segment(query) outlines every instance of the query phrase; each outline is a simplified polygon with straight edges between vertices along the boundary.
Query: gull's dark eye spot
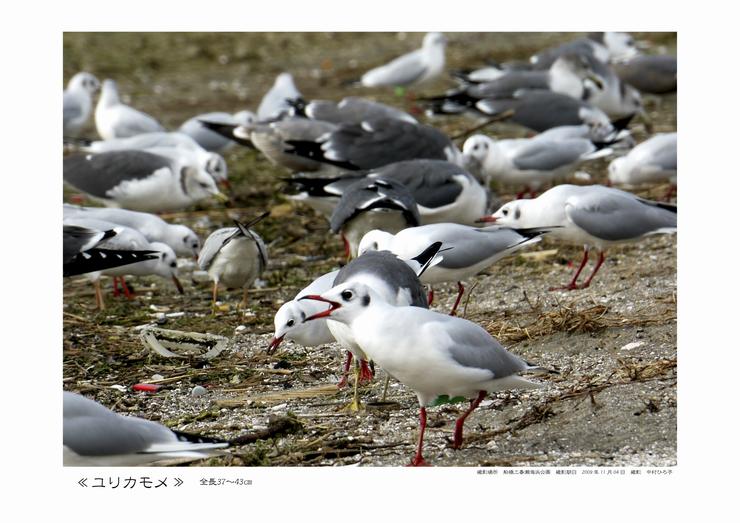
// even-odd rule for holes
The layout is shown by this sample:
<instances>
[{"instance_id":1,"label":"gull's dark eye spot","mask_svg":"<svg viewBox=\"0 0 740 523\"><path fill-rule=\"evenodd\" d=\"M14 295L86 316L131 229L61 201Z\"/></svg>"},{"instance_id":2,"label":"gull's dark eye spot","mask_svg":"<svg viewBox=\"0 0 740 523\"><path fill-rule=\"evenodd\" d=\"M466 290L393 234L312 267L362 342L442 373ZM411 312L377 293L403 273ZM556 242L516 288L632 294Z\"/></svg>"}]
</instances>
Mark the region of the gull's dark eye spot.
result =
<instances>
[{"instance_id":1,"label":"gull's dark eye spot","mask_svg":"<svg viewBox=\"0 0 740 523\"><path fill-rule=\"evenodd\" d=\"M172 261L174 262L172 262L168 265L170 265L170 267L175 268L176 266L176 262Z\"/></svg>"},{"instance_id":2,"label":"gull's dark eye spot","mask_svg":"<svg viewBox=\"0 0 740 523\"><path fill-rule=\"evenodd\" d=\"M291 327L294 325L295 321L292 319L291 319L285 324L289 327Z\"/></svg>"},{"instance_id":3,"label":"gull's dark eye spot","mask_svg":"<svg viewBox=\"0 0 740 523\"><path fill-rule=\"evenodd\" d=\"M515 219L519 219L521 215L521 213L519 209L516 209L514 216Z\"/></svg>"},{"instance_id":4,"label":"gull's dark eye spot","mask_svg":"<svg viewBox=\"0 0 740 523\"><path fill-rule=\"evenodd\" d=\"M503 216L507 216L509 211L507 210L509 209L503 209L502 212Z\"/></svg>"},{"instance_id":5,"label":"gull's dark eye spot","mask_svg":"<svg viewBox=\"0 0 740 523\"><path fill-rule=\"evenodd\" d=\"M346 290L341 293L342 300L349 301L353 298L353 295L352 291L348 290Z\"/></svg>"},{"instance_id":6,"label":"gull's dark eye spot","mask_svg":"<svg viewBox=\"0 0 740 523\"><path fill-rule=\"evenodd\" d=\"M200 187L205 188L209 187L208 186L208 184L203 182L199 182Z\"/></svg>"},{"instance_id":7,"label":"gull's dark eye spot","mask_svg":"<svg viewBox=\"0 0 740 523\"><path fill-rule=\"evenodd\" d=\"M183 243L187 243L187 238L183 238Z\"/></svg>"},{"instance_id":8,"label":"gull's dark eye spot","mask_svg":"<svg viewBox=\"0 0 740 523\"><path fill-rule=\"evenodd\" d=\"M365 295L364 297L363 295L362 302L363 306L365 306L369 305L370 301L370 297L369 295Z\"/></svg>"}]
</instances>

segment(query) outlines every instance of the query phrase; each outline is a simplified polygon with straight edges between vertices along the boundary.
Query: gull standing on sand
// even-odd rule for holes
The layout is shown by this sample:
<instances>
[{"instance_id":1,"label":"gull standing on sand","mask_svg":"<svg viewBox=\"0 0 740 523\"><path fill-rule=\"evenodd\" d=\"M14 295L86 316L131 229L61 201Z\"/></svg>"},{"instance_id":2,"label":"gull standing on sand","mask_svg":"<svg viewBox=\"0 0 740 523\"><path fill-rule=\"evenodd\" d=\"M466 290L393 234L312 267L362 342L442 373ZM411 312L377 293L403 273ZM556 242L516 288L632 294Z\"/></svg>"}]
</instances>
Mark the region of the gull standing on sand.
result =
<instances>
[{"instance_id":1,"label":"gull standing on sand","mask_svg":"<svg viewBox=\"0 0 740 523\"><path fill-rule=\"evenodd\" d=\"M116 82L107 78L103 83L100 97L95 110L95 122L98 133L104 140L133 136L140 133L162 131L166 130L156 119L145 113L124 104L120 101Z\"/></svg>"},{"instance_id":2,"label":"gull standing on sand","mask_svg":"<svg viewBox=\"0 0 740 523\"><path fill-rule=\"evenodd\" d=\"M74 75L70 80L63 94L63 130L65 134L77 134L87 122L92 112L92 96L99 89L100 84L97 78L92 74L85 72L81 72Z\"/></svg>"},{"instance_id":3,"label":"gull standing on sand","mask_svg":"<svg viewBox=\"0 0 740 523\"><path fill-rule=\"evenodd\" d=\"M446 282L457 282L458 294L450 314L455 315L465 289L462 282L486 269L502 258L539 241L541 235L550 230L545 228L527 230L502 227L476 228L454 223L439 223L404 229L394 235L380 230L369 231L361 240L358 250L358 257L368 252L388 250L403 259L435 242L440 242L445 251L441 261L428 269L420 277L421 282L429 285ZM430 301L434 294L430 293Z\"/></svg>"},{"instance_id":4,"label":"gull standing on sand","mask_svg":"<svg viewBox=\"0 0 740 523\"><path fill-rule=\"evenodd\" d=\"M426 407L447 400L470 399L470 406L456 421L452 447L458 449L462 446L464 421L489 392L519 388L537 388L541 386L518 375L522 372L545 370L528 363L508 351L481 327L467 320L442 314L420 307L390 305L369 285L351 281L336 286L322 295L311 295L304 297L330 304L327 310L308 317L306 322L322 317L343 324L351 333L363 352L387 372L416 393L420 407L420 429L416 455L411 462L412 467L427 465L422 453L426 420Z\"/></svg>"},{"instance_id":5,"label":"gull standing on sand","mask_svg":"<svg viewBox=\"0 0 740 523\"><path fill-rule=\"evenodd\" d=\"M612 151L608 149L599 149L590 140L581 138L561 139L553 139L537 136L530 138L496 140L481 134L468 137L463 147L463 156L466 167L474 172L480 173L481 178L512 186L525 187L526 190L518 194L518 198L528 191L532 194L543 185L563 178L574 171L577 166L584 162L609 155Z\"/></svg>"},{"instance_id":6,"label":"gull standing on sand","mask_svg":"<svg viewBox=\"0 0 740 523\"><path fill-rule=\"evenodd\" d=\"M670 234L677 232L677 206L643 199L624 191L599 185L579 186L563 184L550 189L535 199L513 201L506 204L485 220L509 227L555 227L549 234L550 238L585 246L582 262L568 285L549 290L570 290L587 288L604 261L606 247L620 243L639 241L649 235L665 233ZM575 283L586 264L591 246L599 249L599 258L591 275L580 287Z\"/></svg>"},{"instance_id":7,"label":"gull standing on sand","mask_svg":"<svg viewBox=\"0 0 740 523\"><path fill-rule=\"evenodd\" d=\"M198 259L198 264L201 270L207 271L211 280L213 280L212 305L214 309L218 298L218 286L221 282L228 288L243 288L242 306L246 307L249 288L265 269L268 261L267 249L261 237L249 228L270 214L267 212L245 225L235 220L236 227L221 228L213 232L204 243Z\"/></svg>"},{"instance_id":8,"label":"gull standing on sand","mask_svg":"<svg viewBox=\"0 0 740 523\"><path fill-rule=\"evenodd\" d=\"M420 217L417 205L410 191L403 185L397 181L379 178L375 179L363 179L349 186L343 194L330 218L330 228L333 233L340 234L345 246L346 257L356 256L360 241L369 230L378 229L393 233L409 227L414 227L420 225Z\"/></svg>"}]
</instances>

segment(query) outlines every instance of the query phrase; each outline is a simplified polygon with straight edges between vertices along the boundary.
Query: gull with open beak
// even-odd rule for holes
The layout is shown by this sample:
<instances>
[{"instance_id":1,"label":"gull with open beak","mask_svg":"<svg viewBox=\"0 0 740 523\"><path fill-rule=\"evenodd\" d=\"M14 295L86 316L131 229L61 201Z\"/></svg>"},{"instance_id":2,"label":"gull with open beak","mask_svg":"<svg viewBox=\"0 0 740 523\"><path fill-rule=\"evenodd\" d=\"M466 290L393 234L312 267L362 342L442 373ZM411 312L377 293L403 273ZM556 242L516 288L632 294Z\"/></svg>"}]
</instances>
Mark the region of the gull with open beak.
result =
<instances>
[{"instance_id":1,"label":"gull with open beak","mask_svg":"<svg viewBox=\"0 0 740 523\"><path fill-rule=\"evenodd\" d=\"M329 308L306 318L306 322L321 318L328 318L345 326L351 333L364 353L382 368L416 393L420 407L420 430L416 455L411 462L412 466L428 465L422 454L424 433L426 425L426 407L451 400L470 399L470 406L456 421L452 448L458 449L462 446L464 421L485 397L488 392L518 388L535 388L541 386L518 375L522 372L545 370L528 363L508 351L481 327L472 322L419 307L390 305L371 286L358 282L345 282L322 294L304 297L329 304Z\"/></svg>"}]
</instances>

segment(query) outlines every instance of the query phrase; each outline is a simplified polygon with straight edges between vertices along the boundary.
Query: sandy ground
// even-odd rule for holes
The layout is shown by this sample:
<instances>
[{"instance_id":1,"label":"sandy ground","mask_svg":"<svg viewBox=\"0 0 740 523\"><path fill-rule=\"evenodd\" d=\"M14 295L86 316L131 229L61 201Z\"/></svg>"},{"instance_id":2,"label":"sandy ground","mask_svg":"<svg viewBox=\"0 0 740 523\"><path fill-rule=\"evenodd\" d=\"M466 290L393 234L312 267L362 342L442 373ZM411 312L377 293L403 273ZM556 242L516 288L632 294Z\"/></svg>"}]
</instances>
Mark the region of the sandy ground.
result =
<instances>
[{"instance_id":1,"label":"sandy ground","mask_svg":"<svg viewBox=\"0 0 740 523\"><path fill-rule=\"evenodd\" d=\"M343 358L337 345L305 349L288 342L273 357L264 354L271 337L273 312L308 282L342 262L342 242L329 234L325 220L309 209L287 203L281 195L283 171L250 151L234 150L226 155L234 190L228 207L208 203L167 218L193 227L203 237L232 218L248 219L268 208L272 215L256 228L268 242L271 260L260 287L251 291L248 308L236 310L240 292L222 292L222 308L216 316L210 314L210 285L189 279L187 261L181 270L187 293L181 297L168 282L147 277L132 282L138 294L132 301L108 296L106 311L95 311L91 286L82 278L65 279L63 388L84 393L117 411L160 421L174 428L243 442L222 455L194 465L336 465L391 466L407 464L415 450L419 408L414 393L391 381L388 404L380 404L384 375L379 369L375 381L361 390L366 409L357 413L342 410L352 395L348 389L336 390ZM559 372L536 378L544 387L533 391L512 391L489 396L467 420L463 449L450 449L452 429L463 404L430 408L424 456L434 465L496 466L581 465L676 465L676 237L663 236L613 249L590 289L572 292L548 292L550 286L566 283L580 258L579 248L546 243L498 264L465 284L471 292L464 316L483 325L513 353ZM344 92L339 80L354 76L364 66L349 60L370 48L369 66L409 47L416 37L380 39L378 35L319 35L182 35L122 37L117 47L95 47L96 35L65 35L65 79L79 68L116 78L138 107L158 115L169 126L201 111L253 108L279 69L293 69L299 87L309 97L339 98ZM486 58L522 58L542 46L569 38L565 35L452 35L450 39L450 67L476 66ZM228 336L227 350L206 363L196 357L165 359L143 345L139 336L143 325ZM676 129L675 96L646 100L657 132ZM455 296L453 285L436 288L434 308L446 312ZM471 125L467 119L459 118L434 121L451 134ZM153 395L130 390L135 383L160 383L163 388ZM675 50L675 35L638 35ZM588 169L595 181L604 180L606 163L600 161ZM641 189L642 196L661 197L666 186ZM504 125L488 130L500 136L520 131ZM204 397L190 395L197 384L207 388ZM383 92L379 99L394 102L393 96ZM277 54L285 61L265 60Z\"/></svg>"}]
</instances>

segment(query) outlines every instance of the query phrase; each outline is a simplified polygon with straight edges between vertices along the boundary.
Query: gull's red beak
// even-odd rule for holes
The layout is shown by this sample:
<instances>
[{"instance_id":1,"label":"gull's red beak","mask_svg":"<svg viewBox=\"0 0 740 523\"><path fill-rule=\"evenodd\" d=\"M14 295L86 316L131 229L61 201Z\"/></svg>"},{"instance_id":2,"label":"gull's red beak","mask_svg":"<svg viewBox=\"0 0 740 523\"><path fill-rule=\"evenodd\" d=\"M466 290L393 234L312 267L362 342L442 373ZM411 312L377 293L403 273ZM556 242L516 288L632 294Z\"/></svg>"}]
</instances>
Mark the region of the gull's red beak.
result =
<instances>
[{"instance_id":1,"label":"gull's red beak","mask_svg":"<svg viewBox=\"0 0 740 523\"><path fill-rule=\"evenodd\" d=\"M477 219L475 223L495 223L497 220L497 218L491 215L487 215Z\"/></svg>"},{"instance_id":2,"label":"gull's red beak","mask_svg":"<svg viewBox=\"0 0 740 523\"><path fill-rule=\"evenodd\" d=\"M270 344L267 349L267 354L271 354L275 351L282 341L285 335L281 335L283 336L276 337L271 340Z\"/></svg>"},{"instance_id":3,"label":"gull's red beak","mask_svg":"<svg viewBox=\"0 0 740 523\"><path fill-rule=\"evenodd\" d=\"M330 308L324 311L315 314L308 317L303 320L304 323L311 320L320 318L327 317L335 310L341 307L340 303L329 300L319 295L307 295L298 299L301 300L307 299L324 302L330 304Z\"/></svg>"}]
</instances>

